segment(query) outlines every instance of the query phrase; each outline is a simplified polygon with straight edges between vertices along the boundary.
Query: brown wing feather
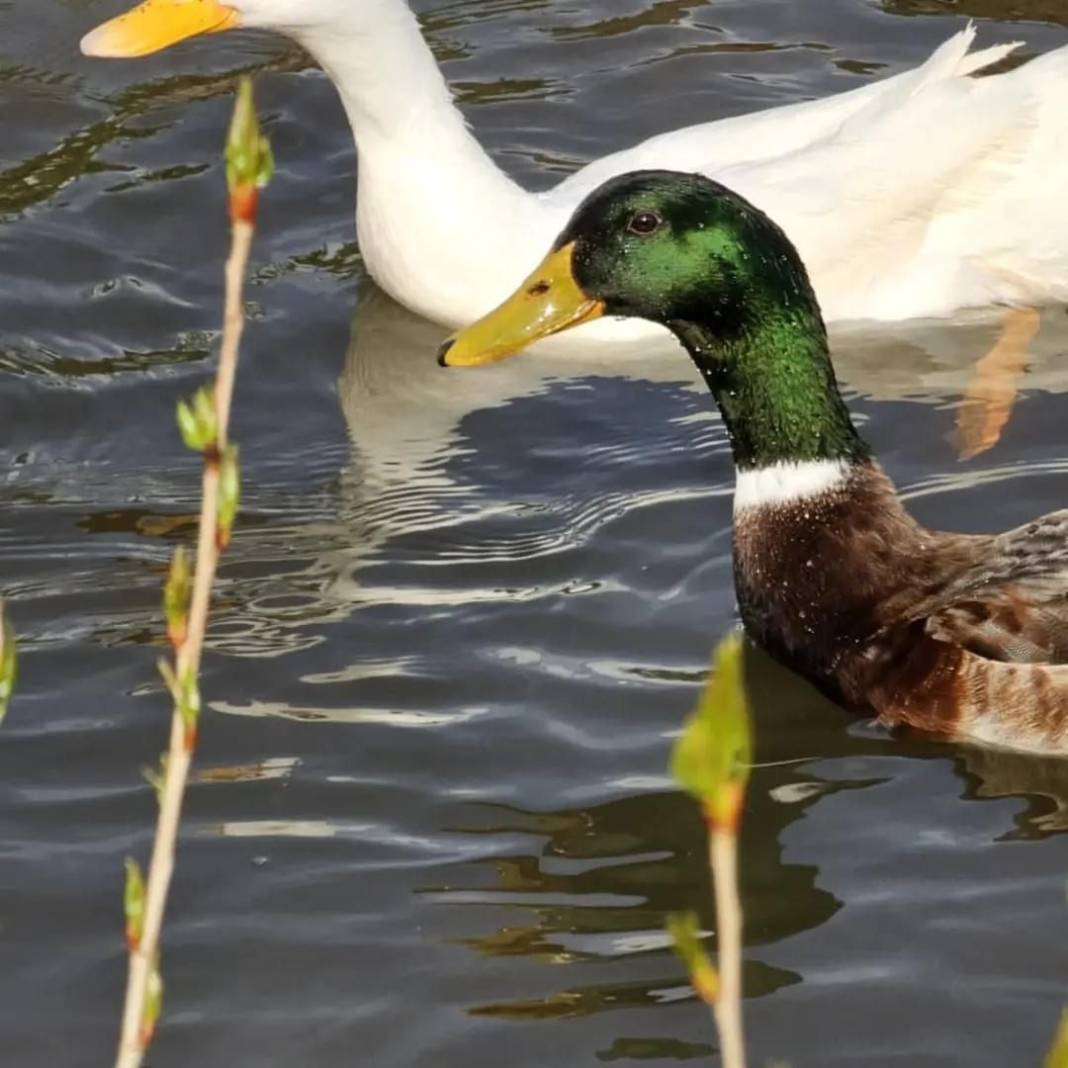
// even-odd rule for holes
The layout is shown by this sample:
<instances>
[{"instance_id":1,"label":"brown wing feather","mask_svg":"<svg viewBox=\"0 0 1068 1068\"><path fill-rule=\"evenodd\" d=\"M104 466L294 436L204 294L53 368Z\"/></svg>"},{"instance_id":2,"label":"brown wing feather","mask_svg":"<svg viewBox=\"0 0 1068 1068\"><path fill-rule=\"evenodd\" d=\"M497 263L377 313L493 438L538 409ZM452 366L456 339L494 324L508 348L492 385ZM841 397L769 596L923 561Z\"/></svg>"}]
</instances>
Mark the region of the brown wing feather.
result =
<instances>
[{"instance_id":1,"label":"brown wing feather","mask_svg":"<svg viewBox=\"0 0 1068 1068\"><path fill-rule=\"evenodd\" d=\"M996 662L965 652L960 663L960 702L956 731L957 735L1011 748L1068 754L1068 665Z\"/></svg>"},{"instance_id":2,"label":"brown wing feather","mask_svg":"<svg viewBox=\"0 0 1068 1068\"><path fill-rule=\"evenodd\" d=\"M907 606L891 604L883 626L855 660L854 692L863 692L883 723L903 725L1020 749L1068 752L1068 513L1065 509L997 537L966 539L949 536L933 549L934 574L922 594Z\"/></svg>"},{"instance_id":3,"label":"brown wing feather","mask_svg":"<svg viewBox=\"0 0 1068 1068\"><path fill-rule=\"evenodd\" d=\"M926 617L926 631L937 639L959 645L978 656L999 662L1068 664L1068 510L1054 513L987 541L975 560L958 576L908 614L913 618Z\"/></svg>"},{"instance_id":4,"label":"brown wing feather","mask_svg":"<svg viewBox=\"0 0 1068 1068\"><path fill-rule=\"evenodd\" d=\"M943 641L955 643L975 654L990 660L1023 663L1068 663L1068 602L1062 597L1059 604L1041 603L1019 587L1013 586L989 594L984 599L961 601L931 615L927 622L927 633Z\"/></svg>"},{"instance_id":5,"label":"brown wing feather","mask_svg":"<svg viewBox=\"0 0 1068 1068\"><path fill-rule=\"evenodd\" d=\"M897 640L866 650L866 696L880 721L891 727L905 725L925 731L1021 750L1068 754L1068 665L1041 663L1012 663L988 659L915 628L924 626L921 620L883 638Z\"/></svg>"}]
</instances>

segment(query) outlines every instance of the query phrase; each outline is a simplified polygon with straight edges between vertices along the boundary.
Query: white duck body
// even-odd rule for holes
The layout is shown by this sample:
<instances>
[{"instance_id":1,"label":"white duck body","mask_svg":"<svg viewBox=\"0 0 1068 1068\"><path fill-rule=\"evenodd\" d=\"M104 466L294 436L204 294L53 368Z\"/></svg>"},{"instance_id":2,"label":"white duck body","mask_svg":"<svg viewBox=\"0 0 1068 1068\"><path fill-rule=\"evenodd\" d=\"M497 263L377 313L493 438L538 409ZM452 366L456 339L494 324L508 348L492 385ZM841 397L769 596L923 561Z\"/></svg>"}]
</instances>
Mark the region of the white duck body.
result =
<instances>
[{"instance_id":1,"label":"white duck body","mask_svg":"<svg viewBox=\"0 0 1068 1068\"><path fill-rule=\"evenodd\" d=\"M849 92L668 132L590 164L542 195L525 191L498 168L471 134L405 0L227 0L242 26L272 29L295 38L316 58L339 91L359 149L357 224L361 253L372 276L397 301L429 319L454 327L477 319L511 292L542 255L582 197L612 175L649 167L697 171L723 181L770 214L798 246L828 321L948 315L959 307L1007 303L1039 303L1068 298L1068 216L1057 207L1068 175L1068 159L1060 149L1068 135L1068 112L1061 103L1068 84L1068 48L1059 49L1008 73L977 79L967 76L1006 56L1013 44L969 53L975 32L970 25L940 46L922 66ZM666 334L658 326L601 322L577 330L566 344L619 342Z\"/></svg>"}]
</instances>

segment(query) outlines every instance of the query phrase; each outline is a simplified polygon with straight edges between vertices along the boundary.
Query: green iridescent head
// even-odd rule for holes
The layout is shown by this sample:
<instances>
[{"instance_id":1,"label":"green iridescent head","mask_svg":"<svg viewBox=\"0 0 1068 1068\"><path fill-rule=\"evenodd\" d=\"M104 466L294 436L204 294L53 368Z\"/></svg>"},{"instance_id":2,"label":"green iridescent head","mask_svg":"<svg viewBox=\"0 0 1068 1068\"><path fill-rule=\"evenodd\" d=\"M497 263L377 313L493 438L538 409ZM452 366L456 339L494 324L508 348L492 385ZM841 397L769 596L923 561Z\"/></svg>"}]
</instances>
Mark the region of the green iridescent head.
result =
<instances>
[{"instance_id":1,"label":"green iridescent head","mask_svg":"<svg viewBox=\"0 0 1068 1068\"><path fill-rule=\"evenodd\" d=\"M699 175L660 171L630 173L605 184L586 199L556 243L557 249L573 243L572 266L577 284L586 294L603 303L606 315L639 317L669 325L678 322L701 322L727 342L747 331L766 313L769 300L818 317L816 302L804 267L794 247L775 223L747 201L720 184Z\"/></svg>"},{"instance_id":2,"label":"green iridescent head","mask_svg":"<svg viewBox=\"0 0 1068 1068\"><path fill-rule=\"evenodd\" d=\"M641 318L663 324L677 336L692 357L717 400L739 465L827 458L863 459L869 451L854 431L836 385L819 308L802 261L788 238L768 216L733 191L699 174L641 170L607 181L582 202L542 263L503 305L443 344L438 361L449 366L470 366L506 358L535 341L605 315Z\"/></svg>"},{"instance_id":3,"label":"green iridescent head","mask_svg":"<svg viewBox=\"0 0 1068 1068\"><path fill-rule=\"evenodd\" d=\"M638 171L608 181L582 201L546 259L505 304L443 345L442 362L451 365L481 364L512 355L537 339L603 315L642 318L664 324L680 334L687 324L701 323L707 340L728 345L766 321L770 312L796 320L798 325L823 337L823 325L805 268L788 238L764 213L722 185L700 175L667 171Z\"/></svg>"}]
</instances>

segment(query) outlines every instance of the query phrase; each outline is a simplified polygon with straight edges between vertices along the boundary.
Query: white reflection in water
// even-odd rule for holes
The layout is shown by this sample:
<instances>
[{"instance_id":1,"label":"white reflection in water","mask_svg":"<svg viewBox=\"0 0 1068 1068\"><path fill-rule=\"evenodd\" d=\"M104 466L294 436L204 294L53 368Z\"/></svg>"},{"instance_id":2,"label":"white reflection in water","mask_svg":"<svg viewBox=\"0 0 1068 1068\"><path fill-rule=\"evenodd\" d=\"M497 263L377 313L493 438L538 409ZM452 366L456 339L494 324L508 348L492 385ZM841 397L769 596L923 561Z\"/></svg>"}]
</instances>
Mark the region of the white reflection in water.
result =
<instances>
[{"instance_id":1,"label":"white reflection in water","mask_svg":"<svg viewBox=\"0 0 1068 1068\"><path fill-rule=\"evenodd\" d=\"M226 715L256 717L275 717L300 721L357 724L410 728L445 727L473 721L490 713L490 710L473 708L445 713L368 707L340 708L297 706L281 702L250 701L246 705L220 701L209 704L212 710Z\"/></svg>"},{"instance_id":2,"label":"white reflection in water","mask_svg":"<svg viewBox=\"0 0 1068 1068\"><path fill-rule=\"evenodd\" d=\"M480 498L477 486L458 483L451 462L471 449L460 428L466 416L542 393L556 383L595 375L674 384L703 393L705 388L683 351L668 334L662 343L625 346L605 356L566 347L566 339L489 367L472 370L438 368L434 356L444 329L414 316L369 284L360 297L338 393L352 444L352 460L342 479L340 520L349 534L344 548L324 553L319 562L323 593L344 602L444 605L499 598L534 597L547 591L458 590L427 586L377 588L360 570L387 541L430 530L444 543L439 558L424 563L524 559L571 548L617 514L678 499L681 488L628 493L584 503L562 528L516 535L500 543L487 542L477 531L502 514L521 515L521 504ZM998 341L999 318L996 312L973 312L956 319L888 325L846 324L836 329L831 340L838 377L847 391L878 401L913 400L936 406L957 406L972 382L977 361ZM1029 344L1027 369L1018 384L1029 391L1064 391L1063 360L1068 347L1068 321L1060 308L1042 313L1039 332ZM973 466L957 473L933 476L918 493L1020 476L1019 466ZM693 447L726 448L709 398L707 412L682 412L675 425L693 428ZM608 454L611 461L625 464L628 440L590 444L591 454ZM690 488L693 497L732 492L729 483ZM1044 471L1061 471L1068 462L1054 457ZM595 383L589 403L597 404Z\"/></svg>"}]
</instances>

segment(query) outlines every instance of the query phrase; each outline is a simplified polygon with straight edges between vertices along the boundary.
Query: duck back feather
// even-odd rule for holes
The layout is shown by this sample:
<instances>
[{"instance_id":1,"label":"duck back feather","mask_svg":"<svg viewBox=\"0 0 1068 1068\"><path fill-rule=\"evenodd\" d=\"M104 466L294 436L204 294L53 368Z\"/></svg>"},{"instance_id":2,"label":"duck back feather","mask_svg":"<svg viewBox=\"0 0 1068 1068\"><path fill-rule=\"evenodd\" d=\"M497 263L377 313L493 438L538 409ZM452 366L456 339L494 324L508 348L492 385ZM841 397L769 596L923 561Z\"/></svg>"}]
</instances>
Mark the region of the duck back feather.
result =
<instances>
[{"instance_id":1,"label":"duck back feather","mask_svg":"<svg viewBox=\"0 0 1068 1068\"><path fill-rule=\"evenodd\" d=\"M359 5L329 28L287 29L317 58L339 89L360 150L357 219L362 255L371 274L390 295L421 315L453 326L478 318L515 288L583 197L608 177L649 167L700 172L730 185L774 217L802 252L827 319L896 319L949 313L961 306L1006 302L1041 302L1068 296L1068 242L1051 194L1063 186L1068 164L1058 149L1068 131L1068 112L1059 104L1068 83L1068 49L1059 50L1014 71L977 79L970 76L1005 57L1016 46L1003 44L972 53L975 31L971 25L947 40L919 67L845 93L675 130L593 162L542 195L527 192L501 172L468 130L404 0L379 0L372 27ZM619 345L665 337L662 328L638 321L592 323L575 332L564 347Z\"/></svg>"}]
</instances>

